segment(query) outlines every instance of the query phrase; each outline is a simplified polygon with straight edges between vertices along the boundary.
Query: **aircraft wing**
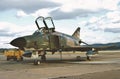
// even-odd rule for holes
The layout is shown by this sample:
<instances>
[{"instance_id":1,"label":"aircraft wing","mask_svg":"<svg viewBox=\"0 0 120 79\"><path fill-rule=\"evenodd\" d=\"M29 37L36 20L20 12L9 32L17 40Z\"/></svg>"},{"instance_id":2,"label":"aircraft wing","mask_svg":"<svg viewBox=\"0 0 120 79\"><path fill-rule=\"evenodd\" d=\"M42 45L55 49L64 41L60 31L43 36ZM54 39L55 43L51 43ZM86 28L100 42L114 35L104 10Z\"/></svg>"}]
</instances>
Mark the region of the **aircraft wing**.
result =
<instances>
[{"instance_id":1,"label":"aircraft wing","mask_svg":"<svg viewBox=\"0 0 120 79\"><path fill-rule=\"evenodd\" d=\"M99 46L94 46L90 45L92 46L88 45L90 46L84 45L86 46L74 47L64 48L61 50L66 51L89 51L93 50L93 49L98 51L103 50L108 50L113 47L114 47L114 45L106 46L101 46L103 45Z\"/></svg>"},{"instance_id":2,"label":"aircraft wing","mask_svg":"<svg viewBox=\"0 0 120 79\"><path fill-rule=\"evenodd\" d=\"M86 46L83 46L79 47L74 47L62 48L62 51L87 51L92 50L92 47Z\"/></svg>"}]
</instances>

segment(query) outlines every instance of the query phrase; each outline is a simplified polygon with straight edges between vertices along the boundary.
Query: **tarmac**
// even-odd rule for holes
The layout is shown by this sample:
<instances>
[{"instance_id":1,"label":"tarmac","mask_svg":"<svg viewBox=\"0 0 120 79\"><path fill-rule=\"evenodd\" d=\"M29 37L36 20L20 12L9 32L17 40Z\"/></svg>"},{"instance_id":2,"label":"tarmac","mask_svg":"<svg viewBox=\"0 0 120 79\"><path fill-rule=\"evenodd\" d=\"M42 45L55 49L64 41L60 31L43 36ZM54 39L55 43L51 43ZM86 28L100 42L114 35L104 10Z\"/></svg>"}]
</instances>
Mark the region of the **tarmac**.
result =
<instances>
[{"instance_id":1,"label":"tarmac","mask_svg":"<svg viewBox=\"0 0 120 79\"><path fill-rule=\"evenodd\" d=\"M94 56L93 56L91 61L87 61L85 55L85 53L78 52L76 53L68 52L64 54L63 53L62 60L58 52L54 55L47 54L47 61L37 66L33 65L33 63L34 59L26 58L24 58L24 61L21 61L17 62L12 60L8 61L6 61L6 57L4 55L0 55L0 79L120 79L120 51L100 51L98 55ZM80 59L76 59L76 56L81 56L81 58Z\"/></svg>"}]
</instances>

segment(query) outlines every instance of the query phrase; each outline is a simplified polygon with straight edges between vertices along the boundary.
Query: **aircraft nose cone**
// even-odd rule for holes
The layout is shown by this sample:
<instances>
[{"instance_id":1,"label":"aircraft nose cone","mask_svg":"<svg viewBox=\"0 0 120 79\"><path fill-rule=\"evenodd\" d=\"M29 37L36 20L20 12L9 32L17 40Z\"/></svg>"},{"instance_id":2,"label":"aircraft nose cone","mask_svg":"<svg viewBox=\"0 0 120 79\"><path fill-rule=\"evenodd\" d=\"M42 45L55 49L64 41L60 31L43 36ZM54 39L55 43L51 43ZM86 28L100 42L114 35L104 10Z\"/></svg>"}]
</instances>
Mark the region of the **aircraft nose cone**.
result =
<instances>
[{"instance_id":1,"label":"aircraft nose cone","mask_svg":"<svg viewBox=\"0 0 120 79\"><path fill-rule=\"evenodd\" d=\"M25 47L26 46L26 42L25 38L21 37L19 38L17 38L11 41L10 44L17 47Z\"/></svg>"}]
</instances>

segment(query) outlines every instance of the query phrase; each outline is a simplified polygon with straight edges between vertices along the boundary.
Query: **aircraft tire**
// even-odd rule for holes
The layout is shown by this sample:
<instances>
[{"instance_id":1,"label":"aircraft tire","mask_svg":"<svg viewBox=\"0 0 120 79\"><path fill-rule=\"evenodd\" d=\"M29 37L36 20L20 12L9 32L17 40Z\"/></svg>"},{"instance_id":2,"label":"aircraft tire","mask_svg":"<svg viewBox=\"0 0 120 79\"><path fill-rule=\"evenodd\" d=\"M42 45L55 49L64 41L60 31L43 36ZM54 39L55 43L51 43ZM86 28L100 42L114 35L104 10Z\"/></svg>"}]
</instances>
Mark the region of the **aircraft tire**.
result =
<instances>
[{"instance_id":1,"label":"aircraft tire","mask_svg":"<svg viewBox=\"0 0 120 79\"><path fill-rule=\"evenodd\" d=\"M91 61L91 56L87 56L87 60Z\"/></svg>"},{"instance_id":2,"label":"aircraft tire","mask_svg":"<svg viewBox=\"0 0 120 79\"><path fill-rule=\"evenodd\" d=\"M41 63L40 60L34 60L34 65L39 65Z\"/></svg>"}]
</instances>

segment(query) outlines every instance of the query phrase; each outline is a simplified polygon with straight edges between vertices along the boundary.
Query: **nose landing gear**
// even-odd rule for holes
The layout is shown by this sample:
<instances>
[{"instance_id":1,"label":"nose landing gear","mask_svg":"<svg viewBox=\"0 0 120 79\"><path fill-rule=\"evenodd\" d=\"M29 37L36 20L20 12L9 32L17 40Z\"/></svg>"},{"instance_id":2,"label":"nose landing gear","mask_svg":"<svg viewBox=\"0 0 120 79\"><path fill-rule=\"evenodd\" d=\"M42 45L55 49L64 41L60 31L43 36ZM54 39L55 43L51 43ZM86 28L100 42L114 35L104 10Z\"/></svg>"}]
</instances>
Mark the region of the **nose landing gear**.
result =
<instances>
[{"instance_id":1,"label":"nose landing gear","mask_svg":"<svg viewBox=\"0 0 120 79\"><path fill-rule=\"evenodd\" d=\"M37 51L35 54L34 59L35 57L34 64L34 65L38 65L42 63L40 62L45 62L46 60L46 51ZM38 59L40 56L40 60Z\"/></svg>"}]
</instances>

